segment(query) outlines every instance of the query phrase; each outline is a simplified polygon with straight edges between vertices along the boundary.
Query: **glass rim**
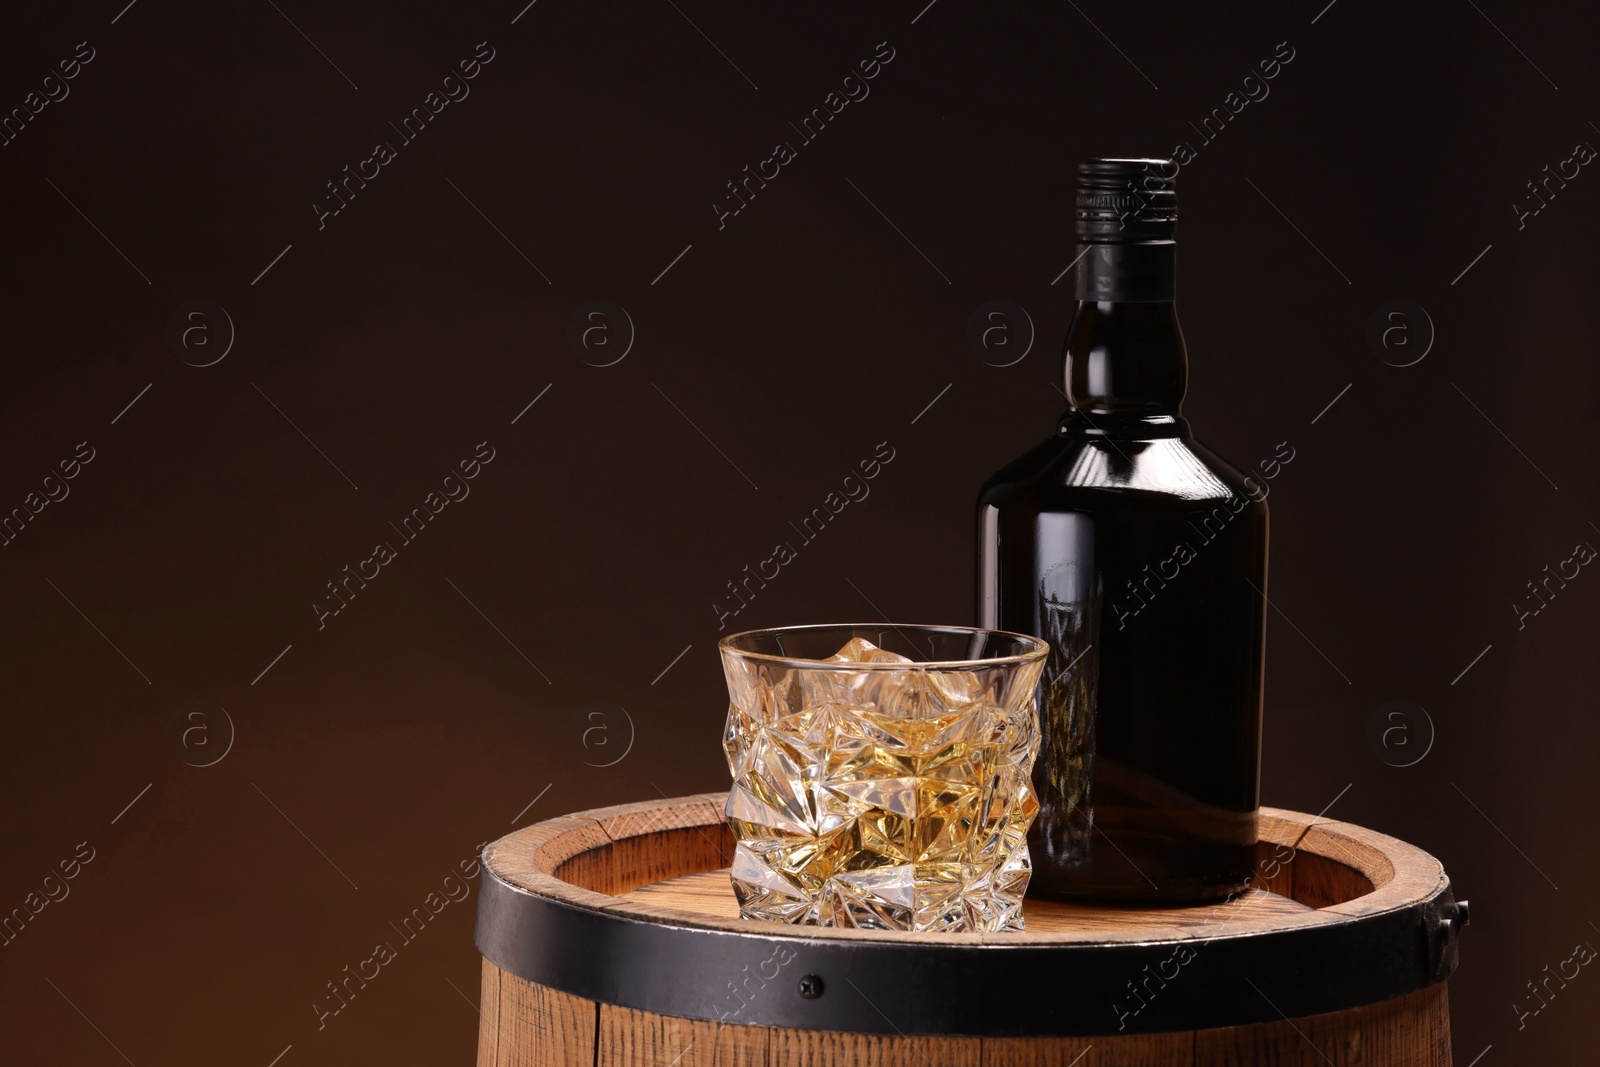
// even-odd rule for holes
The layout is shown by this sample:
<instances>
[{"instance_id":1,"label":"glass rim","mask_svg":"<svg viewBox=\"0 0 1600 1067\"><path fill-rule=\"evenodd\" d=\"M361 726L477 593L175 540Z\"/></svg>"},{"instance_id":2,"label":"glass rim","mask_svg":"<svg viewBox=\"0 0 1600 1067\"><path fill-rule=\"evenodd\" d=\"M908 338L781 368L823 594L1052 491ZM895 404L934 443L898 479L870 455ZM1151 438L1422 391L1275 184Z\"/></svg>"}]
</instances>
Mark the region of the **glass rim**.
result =
<instances>
[{"instance_id":1,"label":"glass rim","mask_svg":"<svg viewBox=\"0 0 1600 1067\"><path fill-rule=\"evenodd\" d=\"M972 670L998 666L1023 665L1044 660L1051 646L1043 639L1023 633L990 628L942 624L899 624L886 622L807 624L758 628L724 636L718 642L718 652L747 660L809 670L826 670L846 672L881 671ZM905 631L935 632L971 635L995 635L1015 639L1030 646L1027 651L1001 656L967 659L914 661L906 663L862 662L839 662L758 652L736 647L732 643L742 638L779 633L856 629L893 629L905 636Z\"/></svg>"}]
</instances>

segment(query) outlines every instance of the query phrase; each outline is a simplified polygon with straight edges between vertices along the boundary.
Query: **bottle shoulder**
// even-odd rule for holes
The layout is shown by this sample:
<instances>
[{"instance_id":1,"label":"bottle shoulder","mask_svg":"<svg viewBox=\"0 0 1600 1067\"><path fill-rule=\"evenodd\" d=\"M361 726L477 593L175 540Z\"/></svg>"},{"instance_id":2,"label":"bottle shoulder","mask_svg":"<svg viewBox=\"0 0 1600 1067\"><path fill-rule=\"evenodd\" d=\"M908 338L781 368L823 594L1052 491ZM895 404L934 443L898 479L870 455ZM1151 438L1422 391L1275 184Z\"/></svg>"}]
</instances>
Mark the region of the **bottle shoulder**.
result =
<instances>
[{"instance_id":1,"label":"bottle shoulder","mask_svg":"<svg viewBox=\"0 0 1600 1067\"><path fill-rule=\"evenodd\" d=\"M1159 498L1190 502L1196 507L1244 496L1265 512L1264 493L1252 478L1188 434L1186 424L1160 436L1144 437L1081 432L1064 420L1062 429L989 477L979 492L979 506L1072 507L1073 501L1109 503L1111 499Z\"/></svg>"}]
</instances>

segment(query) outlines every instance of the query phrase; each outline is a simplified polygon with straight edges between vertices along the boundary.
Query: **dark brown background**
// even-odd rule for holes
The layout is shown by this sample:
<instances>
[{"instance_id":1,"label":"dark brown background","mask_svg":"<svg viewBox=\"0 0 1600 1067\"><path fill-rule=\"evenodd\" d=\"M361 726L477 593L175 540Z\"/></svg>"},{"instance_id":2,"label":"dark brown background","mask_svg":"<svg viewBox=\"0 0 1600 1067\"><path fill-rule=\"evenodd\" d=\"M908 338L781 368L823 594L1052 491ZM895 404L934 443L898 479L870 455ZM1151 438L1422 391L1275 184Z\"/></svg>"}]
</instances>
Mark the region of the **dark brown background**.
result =
<instances>
[{"instance_id":1,"label":"dark brown background","mask_svg":"<svg viewBox=\"0 0 1600 1067\"><path fill-rule=\"evenodd\" d=\"M1593 13L1470 2L1194 6L933 4L766 8L692 0L605 5L542 0L470 5L211 4L113 0L6 16L0 39L0 108L13 108L82 40L97 56L0 156L0 215L5 231L0 507L13 508L82 440L97 457L0 555L5 745L0 758L0 910L16 907L83 840L96 857L0 954L0 1059L11 1062L211 1064L470 1063L477 1028L472 902L451 905L320 1032L312 1003L485 840L566 810L721 787L723 697L714 602L883 440L897 458L731 625L843 620L966 621L972 616L970 505L982 477L1048 433L1064 403L1052 387L1072 290L1070 168L1085 155L1166 152L1283 40L1295 59L1182 174L1182 303L1194 370L1186 411L1204 440L1244 465L1290 441L1297 457L1275 482L1264 801L1378 827L1437 853L1475 909L1453 994L1458 1063L1579 1063L1594 1055L1600 978L1583 974L1519 1031L1513 1003L1581 940L1598 945L1592 675L1600 579L1586 570L1520 632L1510 604L1581 540L1596 544L1596 185L1587 169L1519 232L1511 201L1596 131ZM897 52L870 88L721 232L710 203L883 40ZM485 439L498 457L418 540L320 632L310 604ZM483 40L497 58L320 233L310 203ZM1039 339L1020 364L997 370L967 348L967 316L989 298L1026 307ZM1421 364L1387 367L1364 340L1373 308L1400 297L1426 307L1439 336ZM572 310L600 298L628 309L638 341L616 366L586 366L565 340ZM170 315L195 298L225 307L238 338L220 364L188 367L165 339ZM1437 741L1415 767L1387 766L1366 736L1375 709L1396 699L1427 709ZM233 748L213 767L189 767L167 726L190 700L231 716ZM187 754L215 754L229 731L213 709Z\"/></svg>"}]
</instances>

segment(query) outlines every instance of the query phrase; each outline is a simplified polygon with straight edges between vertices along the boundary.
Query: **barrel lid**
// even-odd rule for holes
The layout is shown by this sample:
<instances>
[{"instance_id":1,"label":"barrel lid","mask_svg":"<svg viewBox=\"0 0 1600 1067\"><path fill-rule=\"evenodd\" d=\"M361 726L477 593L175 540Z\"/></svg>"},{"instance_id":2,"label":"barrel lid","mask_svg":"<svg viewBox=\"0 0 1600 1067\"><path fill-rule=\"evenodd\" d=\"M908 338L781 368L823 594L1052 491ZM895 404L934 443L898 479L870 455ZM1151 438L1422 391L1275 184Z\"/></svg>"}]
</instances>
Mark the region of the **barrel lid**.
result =
<instances>
[{"instance_id":1,"label":"barrel lid","mask_svg":"<svg viewBox=\"0 0 1600 1067\"><path fill-rule=\"evenodd\" d=\"M722 821L723 794L705 794L578 813L530 826L485 849L476 942L485 957L505 972L584 999L676 1017L742 1024L901 1035L1048 1036L1170 1032L1249 1024L1341 1011L1389 1000L1442 982L1457 966L1457 935L1466 917L1438 860L1411 845L1357 826L1273 808L1261 809L1260 884L1238 903L1186 909L1099 909L1028 900L1026 932L998 934L920 934L782 926L739 919L725 871L734 847Z\"/></svg>"}]
</instances>

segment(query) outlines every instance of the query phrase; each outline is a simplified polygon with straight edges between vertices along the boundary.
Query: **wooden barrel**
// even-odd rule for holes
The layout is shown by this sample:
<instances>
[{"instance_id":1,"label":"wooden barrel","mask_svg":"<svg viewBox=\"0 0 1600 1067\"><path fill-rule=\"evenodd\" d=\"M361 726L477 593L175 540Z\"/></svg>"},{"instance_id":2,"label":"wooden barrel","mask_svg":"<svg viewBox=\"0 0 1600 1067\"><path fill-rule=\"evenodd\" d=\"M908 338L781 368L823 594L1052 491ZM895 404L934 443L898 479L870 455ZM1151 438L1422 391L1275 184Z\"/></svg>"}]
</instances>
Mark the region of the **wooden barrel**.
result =
<instances>
[{"instance_id":1,"label":"wooden barrel","mask_svg":"<svg viewBox=\"0 0 1600 1067\"><path fill-rule=\"evenodd\" d=\"M475 940L484 958L478 1067L793 1067L829 1064L1072 1067L1207 1065L1326 1067L1445 1067L1451 1063L1446 979L1456 966L1456 936L1468 917L1437 860L1411 845L1357 826L1263 808L1257 884L1227 904L1160 910L1096 907L1027 900L1025 933L921 934L800 927L741 920L727 871L733 852L720 793L623 805L552 819L510 834L486 848Z\"/></svg>"}]
</instances>

